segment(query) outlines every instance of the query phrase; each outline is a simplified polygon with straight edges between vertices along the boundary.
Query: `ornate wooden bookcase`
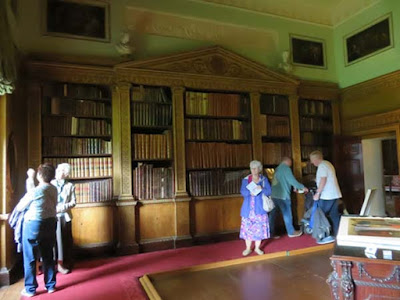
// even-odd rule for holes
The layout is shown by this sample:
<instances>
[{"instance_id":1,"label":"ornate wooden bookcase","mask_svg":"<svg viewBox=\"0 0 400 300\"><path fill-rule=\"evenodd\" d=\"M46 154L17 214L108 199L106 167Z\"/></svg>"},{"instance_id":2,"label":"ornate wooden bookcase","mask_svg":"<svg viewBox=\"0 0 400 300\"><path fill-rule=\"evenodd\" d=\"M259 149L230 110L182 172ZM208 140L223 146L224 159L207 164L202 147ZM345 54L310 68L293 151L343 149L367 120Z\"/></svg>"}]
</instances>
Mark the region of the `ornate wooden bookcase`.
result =
<instances>
[{"instance_id":1,"label":"ornate wooden bookcase","mask_svg":"<svg viewBox=\"0 0 400 300\"><path fill-rule=\"evenodd\" d=\"M335 134L339 133L339 118L337 105L338 91L336 85L311 82L302 82L293 78L270 70L261 65L219 47L213 47L141 61L125 62L109 68L54 63L32 62L27 65L28 82L27 99L29 103L29 164L34 166L40 163L42 158L40 139L41 139L40 116L41 85L50 81L106 85L112 90L112 145L113 175L113 201L74 209L73 232L77 246L84 248L115 247L121 253L131 253L156 249L178 247L200 241L237 235L240 225L240 208L243 198L238 194L203 196L194 196L190 194L190 180L186 149L189 142L194 142L187 138L187 119L209 119L205 116L192 116L186 114L187 92L197 92L201 94L230 94L245 95L248 99L248 117L222 117L222 119L233 119L248 123L248 139L240 143L251 145L251 158L263 161L263 141L261 129L260 98L264 95L278 95L285 98L288 103L288 109L286 113L290 118L290 148L294 163L293 168L295 176L300 180L302 174L299 120L299 98L315 99L327 101L332 100L333 124ZM140 199L136 198L134 171L139 160L135 156L135 139L143 130L134 125L139 114L132 111L132 94L139 86L148 87L162 87L168 90L171 96L172 112L171 138L169 167L173 170L173 197L164 198ZM203 106L202 114L206 113L212 100L200 100ZM298 217L302 216L303 201L300 196L297 206ZM154 134L161 133L147 128L145 133ZM228 145L236 144L225 140ZM199 144L205 141L195 141Z\"/></svg>"}]
</instances>

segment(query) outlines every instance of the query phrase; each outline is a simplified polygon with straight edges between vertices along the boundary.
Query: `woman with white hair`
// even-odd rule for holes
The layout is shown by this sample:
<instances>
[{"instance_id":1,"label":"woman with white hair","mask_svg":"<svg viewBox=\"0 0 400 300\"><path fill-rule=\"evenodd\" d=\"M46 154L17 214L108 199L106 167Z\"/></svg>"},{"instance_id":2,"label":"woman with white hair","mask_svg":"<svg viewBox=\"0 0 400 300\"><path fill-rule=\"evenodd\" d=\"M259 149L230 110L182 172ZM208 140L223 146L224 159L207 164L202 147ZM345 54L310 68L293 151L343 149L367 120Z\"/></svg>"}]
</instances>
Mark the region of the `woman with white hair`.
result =
<instances>
[{"instance_id":1,"label":"woman with white hair","mask_svg":"<svg viewBox=\"0 0 400 300\"><path fill-rule=\"evenodd\" d=\"M57 243L57 249L58 271L63 274L69 273L72 266L72 249L73 245L72 232L72 226L71 222L72 218L71 209L76 205L75 186L70 182L66 181L70 173L71 166L67 163L62 163L57 166L55 178L52 183L57 189L58 193L57 210L57 229L56 233Z\"/></svg>"},{"instance_id":2,"label":"woman with white hair","mask_svg":"<svg viewBox=\"0 0 400 300\"><path fill-rule=\"evenodd\" d=\"M242 180L241 193L243 195L244 199L241 209L241 217L242 217L240 233L240 238L245 240L246 248L243 252L243 256L247 256L252 252L251 247L253 240L255 243L255 247L254 251L259 255L265 254L260 248L262 240L270 237L268 217L267 213L263 208L262 194L268 197L271 193L270 185L267 178L262 175L262 166L261 162L255 160L250 163L250 168L251 174L247 176ZM248 188L249 183L254 183L256 186L252 193Z\"/></svg>"}]
</instances>

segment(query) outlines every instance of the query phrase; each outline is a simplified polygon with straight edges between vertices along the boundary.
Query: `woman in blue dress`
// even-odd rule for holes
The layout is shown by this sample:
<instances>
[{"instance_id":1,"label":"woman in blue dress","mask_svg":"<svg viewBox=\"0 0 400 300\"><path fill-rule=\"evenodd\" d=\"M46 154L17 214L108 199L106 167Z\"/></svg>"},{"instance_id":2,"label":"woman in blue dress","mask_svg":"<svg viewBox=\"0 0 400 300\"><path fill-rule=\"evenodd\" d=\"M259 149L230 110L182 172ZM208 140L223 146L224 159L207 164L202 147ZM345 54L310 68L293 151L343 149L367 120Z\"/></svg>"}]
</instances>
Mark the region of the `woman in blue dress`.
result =
<instances>
[{"instance_id":1,"label":"woman in blue dress","mask_svg":"<svg viewBox=\"0 0 400 300\"><path fill-rule=\"evenodd\" d=\"M243 256L247 256L252 252L251 247L253 240L255 243L255 247L254 251L259 255L265 254L260 248L262 240L270 238L268 216L267 212L263 209L262 193L268 197L271 193L270 185L267 178L261 174L263 166L262 166L261 162L255 160L250 163L250 168L251 174L247 176L242 180L241 193L244 199L241 209L241 215L242 219L241 221L240 238L245 240L246 248L243 252ZM256 194L251 193L247 187L252 181L258 186L255 188L261 191Z\"/></svg>"}]
</instances>

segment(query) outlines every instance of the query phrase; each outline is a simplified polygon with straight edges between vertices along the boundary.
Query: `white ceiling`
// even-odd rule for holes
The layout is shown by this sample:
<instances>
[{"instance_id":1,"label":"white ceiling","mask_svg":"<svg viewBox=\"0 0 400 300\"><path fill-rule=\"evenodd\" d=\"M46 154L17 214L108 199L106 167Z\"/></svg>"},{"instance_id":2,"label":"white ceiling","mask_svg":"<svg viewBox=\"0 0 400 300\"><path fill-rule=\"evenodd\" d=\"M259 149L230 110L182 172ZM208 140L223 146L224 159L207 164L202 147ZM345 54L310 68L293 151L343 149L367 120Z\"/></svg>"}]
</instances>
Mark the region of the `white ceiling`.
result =
<instances>
[{"instance_id":1,"label":"white ceiling","mask_svg":"<svg viewBox=\"0 0 400 300\"><path fill-rule=\"evenodd\" d=\"M358 13L367 8L383 0L194 0L200 2L204 2L257 12L276 16L286 18L327 26L336 26Z\"/></svg>"}]
</instances>

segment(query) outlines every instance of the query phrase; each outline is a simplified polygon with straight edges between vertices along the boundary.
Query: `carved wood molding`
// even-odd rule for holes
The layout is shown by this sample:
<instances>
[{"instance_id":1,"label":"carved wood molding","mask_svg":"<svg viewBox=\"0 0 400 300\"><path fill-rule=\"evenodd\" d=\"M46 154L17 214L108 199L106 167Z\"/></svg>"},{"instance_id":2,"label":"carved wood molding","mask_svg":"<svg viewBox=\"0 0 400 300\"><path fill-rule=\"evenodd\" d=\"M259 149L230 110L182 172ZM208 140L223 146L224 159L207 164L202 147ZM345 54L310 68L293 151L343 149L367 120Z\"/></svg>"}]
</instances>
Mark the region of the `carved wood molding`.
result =
<instances>
[{"instance_id":1,"label":"carved wood molding","mask_svg":"<svg viewBox=\"0 0 400 300\"><path fill-rule=\"evenodd\" d=\"M259 92L275 94L290 95L296 94L298 88L294 85L289 85L283 82L278 82L258 80L245 80L238 78L229 78L221 76L216 76L192 74L186 74L161 71L141 70L118 70L116 75L118 81L126 81L133 82L137 84L150 85L183 86L188 88L205 89L228 91L251 92Z\"/></svg>"},{"instance_id":2,"label":"carved wood molding","mask_svg":"<svg viewBox=\"0 0 400 300\"><path fill-rule=\"evenodd\" d=\"M339 100L340 95L340 91L338 86L336 83L332 83L316 81L312 81L302 80L300 83L298 93L300 98L312 99L317 100Z\"/></svg>"},{"instance_id":3,"label":"carved wood molding","mask_svg":"<svg viewBox=\"0 0 400 300\"><path fill-rule=\"evenodd\" d=\"M351 86L346 88L341 91L343 101L354 98L362 97L377 93L383 89L400 88L400 70L387 74L383 75L373 79Z\"/></svg>"},{"instance_id":4,"label":"carved wood molding","mask_svg":"<svg viewBox=\"0 0 400 300\"><path fill-rule=\"evenodd\" d=\"M341 287L343 298L345 300L353 300L354 298L354 285L351 270L352 266L352 262L346 261L340 261L341 269Z\"/></svg>"},{"instance_id":5,"label":"carved wood molding","mask_svg":"<svg viewBox=\"0 0 400 300\"><path fill-rule=\"evenodd\" d=\"M288 76L271 70L260 64L218 46L198 50L174 54L162 57L149 59L135 62L128 62L116 65L116 69L139 69L165 71L173 72L185 75L181 73L221 76L228 78L256 79L271 82L280 82L289 85L293 85L297 86L300 82L296 79Z\"/></svg>"},{"instance_id":6,"label":"carved wood molding","mask_svg":"<svg viewBox=\"0 0 400 300\"><path fill-rule=\"evenodd\" d=\"M43 62L30 62L25 65L26 76L29 78L41 81L48 81L71 82L76 83L99 84L112 84L114 75L113 68L90 66L86 66L70 64L53 63Z\"/></svg>"},{"instance_id":7,"label":"carved wood molding","mask_svg":"<svg viewBox=\"0 0 400 300\"><path fill-rule=\"evenodd\" d=\"M345 133L349 134L349 133L373 129L379 127L396 124L400 123L400 109L394 111L366 116L349 120L342 120L342 125Z\"/></svg>"},{"instance_id":8,"label":"carved wood molding","mask_svg":"<svg viewBox=\"0 0 400 300\"><path fill-rule=\"evenodd\" d=\"M340 299L339 292L339 276L337 270L336 263L335 261L331 261L331 265L333 269L328 278L326 281L329 286L330 284L331 292L332 296L334 300L338 300Z\"/></svg>"}]
</instances>

